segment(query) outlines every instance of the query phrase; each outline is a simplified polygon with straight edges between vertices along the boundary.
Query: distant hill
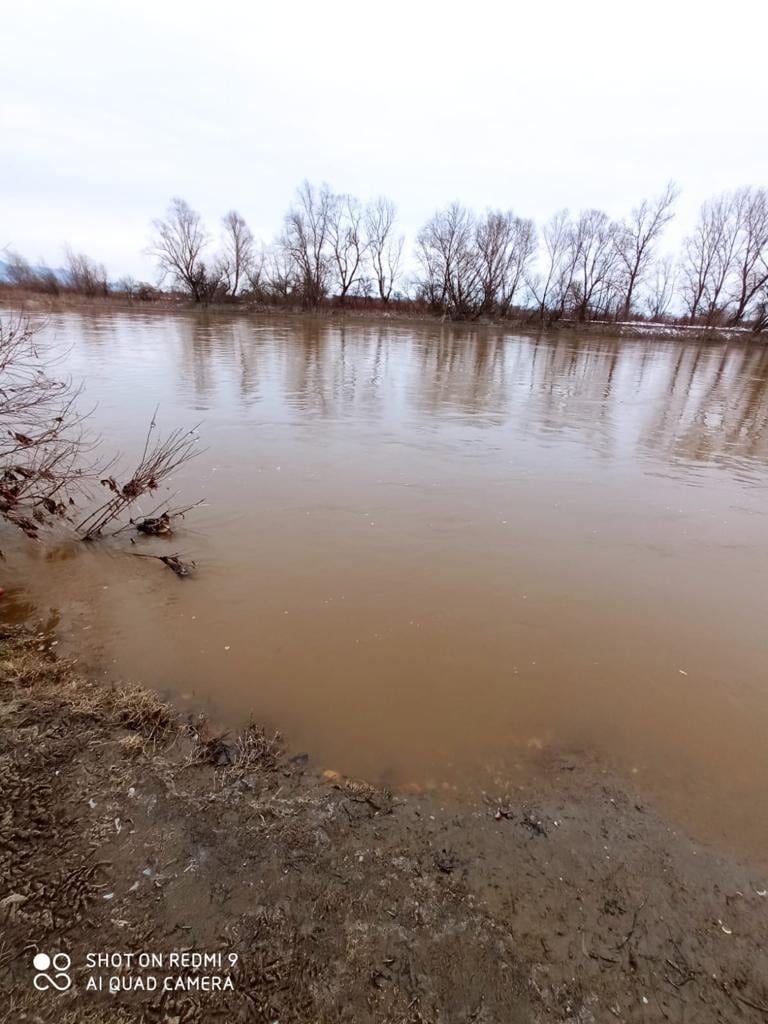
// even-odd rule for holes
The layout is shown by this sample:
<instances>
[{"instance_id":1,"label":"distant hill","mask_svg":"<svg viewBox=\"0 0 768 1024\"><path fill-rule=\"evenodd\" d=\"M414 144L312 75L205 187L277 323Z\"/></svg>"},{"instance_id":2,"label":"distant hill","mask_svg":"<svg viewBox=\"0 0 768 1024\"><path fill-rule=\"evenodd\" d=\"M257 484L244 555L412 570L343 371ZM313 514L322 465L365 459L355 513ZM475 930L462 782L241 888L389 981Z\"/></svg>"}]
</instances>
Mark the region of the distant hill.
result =
<instances>
[{"instance_id":1,"label":"distant hill","mask_svg":"<svg viewBox=\"0 0 768 1024\"><path fill-rule=\"evenodd\" d=\"M42 265L34 265L30 267L34 274L40 274L51 271L60 282L64 283L66 279L66 271L63 267L56 268L52 268ZM0 283L9 281L9 265L7 261L0 259Z\"/></svg>"}]
</instances>

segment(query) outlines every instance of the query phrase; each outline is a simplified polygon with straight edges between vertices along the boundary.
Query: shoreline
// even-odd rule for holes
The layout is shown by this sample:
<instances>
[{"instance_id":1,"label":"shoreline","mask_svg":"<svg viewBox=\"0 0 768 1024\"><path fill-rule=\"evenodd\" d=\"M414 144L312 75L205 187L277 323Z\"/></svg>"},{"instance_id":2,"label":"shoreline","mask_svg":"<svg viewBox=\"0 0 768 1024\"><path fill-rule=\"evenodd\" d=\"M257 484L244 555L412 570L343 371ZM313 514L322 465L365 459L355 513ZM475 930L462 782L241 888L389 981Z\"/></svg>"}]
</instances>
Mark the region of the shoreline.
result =
<instances>
[{"instance_id":1,"label":"shoreline","mask_svg":"<svg viewBox=\"0 0 768 1024\"><path fill-rule=\"evenodd\" d=\"M0 285L0 304L23 313L42 314L53 312L110 312L229 316L255 319L264 316L297 320L321 320L330 323L361 323L384 326L415 324L471 330L487 329L530 336L569 333L600 337L654 340L687 340L712 343L752 343L768 345L768 334L755 332L745 327L718 327L637 321L578 321L565 318L540 322L530 317L496 320L487 318L475 320L445 318L432 313L397 309L359 309L337 305L327 305L312 309L265 304L245 300L227 303L197 304L187 299L168 296L153 300L133 300L116 296L93 298L81 296L50 296L40 293L17 291Z\"/></svg>"},{"instance_id":2,"label":"shoreline","mask_svg":"<svg viewBox=\"0 0 768 1024\"><path fill-rule=\"evenodd\" d=\"M394 1022L484 1021L551 1022L694 1020L698 1022L764 1020L768 1006L768 886L756 869L715 847L694 841L595 762L566 752L547 755L529 784L494 800L444 801L435 793L400 795L314 767L253 724L233 738L210 734L202 718L183 717L150 692L110 688L83 678L46 648L43 636L17 626L0 628L0 778L5 798L0 834L4 944L0 949L0 972L15 1020L112 1022L239 1020ZM91 968L88 953L115 955L143 951L166 959L183 951L220 956L197 969ZM64 994L34 991L31 960L38 952L71 956L74 987ZM88 990L88 978L118 977L134 991ZM230 978L230 987L202 981L209 977ZM156 976L160 988L134 987ZM164 989L163 978L188 979Z\"/></svg>"}]
</instances>

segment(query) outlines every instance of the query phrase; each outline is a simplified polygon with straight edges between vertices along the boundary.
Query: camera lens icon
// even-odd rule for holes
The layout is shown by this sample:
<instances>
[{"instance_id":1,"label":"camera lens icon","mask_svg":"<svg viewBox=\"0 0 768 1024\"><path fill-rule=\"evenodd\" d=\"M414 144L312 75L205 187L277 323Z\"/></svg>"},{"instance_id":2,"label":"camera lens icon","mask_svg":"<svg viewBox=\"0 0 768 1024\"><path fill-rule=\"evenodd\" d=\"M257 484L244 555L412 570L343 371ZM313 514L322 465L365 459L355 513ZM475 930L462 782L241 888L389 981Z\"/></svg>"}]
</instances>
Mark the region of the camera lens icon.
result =
<instances>
[{"instance_id":1,"label":"camera lens icon","mask_svg":"<svg viewBox=\"0 0 768 1024\"><path fill-rule=\"evenodd\" d=\"M35 955L32 962L36 973L33 979L33 986L41 992L52 988L60 992L67 991L71 986L72 980L68 972L71 965L71 959L66 953L57 953L52 957L45 953L41 952Z\"/></svg>"}]
</instances>

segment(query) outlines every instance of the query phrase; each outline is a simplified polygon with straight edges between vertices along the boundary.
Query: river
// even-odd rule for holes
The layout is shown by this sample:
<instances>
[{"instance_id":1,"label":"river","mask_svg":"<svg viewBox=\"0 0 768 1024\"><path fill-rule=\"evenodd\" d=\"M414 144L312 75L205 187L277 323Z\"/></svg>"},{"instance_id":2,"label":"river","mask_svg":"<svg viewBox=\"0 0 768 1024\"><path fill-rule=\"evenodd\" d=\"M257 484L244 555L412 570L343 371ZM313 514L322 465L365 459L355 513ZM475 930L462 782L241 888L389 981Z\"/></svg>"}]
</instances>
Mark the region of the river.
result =
<instances>
[{"instance_id":1,"label":"river","mask_svg":"<svg viewBox=\"0 0 768 1024\"><path fill-rule=\"evenodd\" d=\"M509 785L547 751L585 751L633 778L699 832L768 856L768 628L768 348L757 343L711 344L671 339L613 339L566 332L535 337L493 328L281 317L72 311L49 314L41 337L85 390L81 402L109 452L120 448L128 467L157 405L160 430L197 425L204 450L173 482L180 503L205 498L172 540L120 538L89 546L64 540L44 545L5 537L5 615L41 618L56 629L61 648L106 678L142 682L232 728L248 714L286 733L292 749L307 751L321 766L391 784L488 788ZM179 552L198 563L195 579L180 581L159 563L130 557L135 552Z\"/></svg>"}]
</instances>

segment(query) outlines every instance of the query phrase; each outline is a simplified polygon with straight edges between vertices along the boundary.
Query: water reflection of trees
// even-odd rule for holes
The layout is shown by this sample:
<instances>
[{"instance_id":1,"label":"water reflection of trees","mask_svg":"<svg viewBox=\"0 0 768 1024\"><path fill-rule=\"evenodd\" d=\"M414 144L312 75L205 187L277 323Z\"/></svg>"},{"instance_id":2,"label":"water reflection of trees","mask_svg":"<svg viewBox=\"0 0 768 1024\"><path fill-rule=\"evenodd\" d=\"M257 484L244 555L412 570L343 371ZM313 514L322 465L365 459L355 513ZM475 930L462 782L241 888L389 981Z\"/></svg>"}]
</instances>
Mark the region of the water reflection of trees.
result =
<instances>
[{"instance_id":1,"label":"water reflection of trees","mask_svg":"<svg viewBox=\"0 0 768 1024\"><path fill-rule=\"evenodd\" d=\"M186 387L193 391L198 400L198 408L210 408L223 398L223 392L232 390L241 403L248 405L258 400L260 380L257 346L253 344L253 333L249 321L241 317L229 317L202 313L197 315L188 315L173 319L178 341L177 345L180 376Z\"/></svg>"},{"instance_id":2,"label":"water reflection of trees","mask_svg":"<svg viewBox=\"0 0 768 1024\"><path fill-rule=\"evenodd\" d=\"M754 343L720 345L674 340L623 340L571 334L509 335L493 329L429 324L331 322L306 318L280 319L202 314L143 321L142 327L174 347L178 389L195 393L198 406L213 407L232 400L244 407L267 403L276 417L363 421L393 429L417 422L422 429L449 423L482 429L509 428L520 438L533 437L544 443L576 442L609 459L620 445L675 460L732 465L768 457L768 348ZM94 344L121 344L123 334L112 319L87 333Z\"/></svg>"},{"instance_id":3,"label":"water reflection of trees","mask_svg":"<svg viewBox=\"0 0 768 1024\"><path fill-rule=\"evenodd\" d=\"M646 432L645 443L653 450L663 449L670 458L728 465L768 457L767 433L768 421L768 347L745 344L737 346L683 346L674 359L663 399L655 403L654 414Z\"/></svg>"}]
</instances>

